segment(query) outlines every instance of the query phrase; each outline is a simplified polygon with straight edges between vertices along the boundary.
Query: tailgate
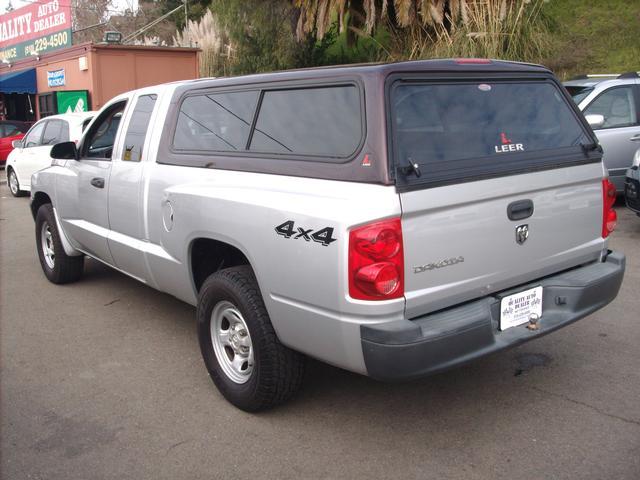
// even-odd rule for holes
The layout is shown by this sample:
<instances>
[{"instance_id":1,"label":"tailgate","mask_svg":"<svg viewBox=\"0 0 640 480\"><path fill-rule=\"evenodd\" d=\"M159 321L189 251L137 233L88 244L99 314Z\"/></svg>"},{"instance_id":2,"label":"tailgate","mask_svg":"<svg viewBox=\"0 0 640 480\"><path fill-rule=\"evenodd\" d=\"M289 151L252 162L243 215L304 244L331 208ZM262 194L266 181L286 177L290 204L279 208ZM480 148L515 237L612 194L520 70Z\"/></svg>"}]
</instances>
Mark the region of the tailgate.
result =
<instances>
[{"instance_id":1,"label":"tailgate","mask_svg":"<svg viewBox=\"0 0 640 480\"><path fill-rule=\"evenodd\" d=\"M548 275L598 258L604 245L601 235L602 203L602 169L599 163L558 170L546 171L401 193L403 237L404 241L406 316L411 318ZM533 206L533 213L527 218L512 221L507 214L510 205L526 210L528 202Z\"/></svg>"},{"instance_id":2,"label":"tailgate","mask_svg":"<svg viewBox=\"0 0 640 480\"><path fill-rule=\"evenodd\" d=\"M490 81L464 77L432 80L415 77L392 76L388 83L390 118L391 167L401 199L405 270L406 316L410 318L507 288L596 259L605 245L602 236L602 183L603 169L595 138L568 95L551 76L532 75L517 79L492 77Z\"/></svg>"}]
</instances>

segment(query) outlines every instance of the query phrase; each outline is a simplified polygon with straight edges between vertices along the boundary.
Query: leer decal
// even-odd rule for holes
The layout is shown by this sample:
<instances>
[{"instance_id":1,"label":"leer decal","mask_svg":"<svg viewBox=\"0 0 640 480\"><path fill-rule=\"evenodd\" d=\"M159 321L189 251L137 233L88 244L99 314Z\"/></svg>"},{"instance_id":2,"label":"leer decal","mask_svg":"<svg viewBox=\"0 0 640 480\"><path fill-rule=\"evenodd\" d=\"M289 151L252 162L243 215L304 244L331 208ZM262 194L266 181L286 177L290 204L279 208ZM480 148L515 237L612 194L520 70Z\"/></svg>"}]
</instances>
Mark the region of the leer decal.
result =
<instances>
[{"instance_id":1,"label":"leer decal","mask_svg":"<svg viewBox=\"0 0 640 480\"><path fill-rule=\"evenodd\" d=\"M506 132L501 132L500 135L501 145L494 146L495 152L498 153L513 152L520 151L524 151L524 146L520 143L513 143L507 136Z\"/></svg>"}]
</instances>

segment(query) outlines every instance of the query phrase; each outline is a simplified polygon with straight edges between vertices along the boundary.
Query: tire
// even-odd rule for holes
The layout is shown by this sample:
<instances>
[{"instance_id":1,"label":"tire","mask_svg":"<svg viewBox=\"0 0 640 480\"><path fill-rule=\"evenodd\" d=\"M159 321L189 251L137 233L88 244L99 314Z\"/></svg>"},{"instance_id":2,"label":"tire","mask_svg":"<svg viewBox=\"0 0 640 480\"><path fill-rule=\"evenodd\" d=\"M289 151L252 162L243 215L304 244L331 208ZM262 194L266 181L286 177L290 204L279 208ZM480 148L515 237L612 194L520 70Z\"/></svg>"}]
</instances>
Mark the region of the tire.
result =
<instances>
[{"instance_id":1,"label":"tire","mask_svg":"<svg viewBox=\"0 0 640 480\"><path fill-rule=\"evenodd\" d=\"M23 196L27 193L20 189L19 182L16 174L13 168L8 168L7 175L7 181L11 194L15 197L19 197Z\"/></svg>"},{"instance_id":2,"label":"tire","mask_svg":"<svg viewBox=\"0 0 640 480\"><path fill-rule=\"evenodd\" d=\"M77 281L83 274L84 256L68 256L64 251L56 224L53 208L51 204L44 204L39 209L36 216L36 227L35 231L36 241L36 245L41 266L44 273L48 280L56 284L63 284Z\"/></svg>"},{"instance_id":3,"label":"tire","mask_svg":"<svg viewBox=\"0 0 640 480\"><path fill-rule=\"evenodd\" d=\"M235 406L245 411L254 412L270 408L284 402L294 395L301 385L304 371L304 356L282 345L274 330L265 307L255 276L250 266L239 266L218 271L207 278L199 293L197 310L198 334L202 356L212 380L224 397Z\"/></svg>"}]
</instances>

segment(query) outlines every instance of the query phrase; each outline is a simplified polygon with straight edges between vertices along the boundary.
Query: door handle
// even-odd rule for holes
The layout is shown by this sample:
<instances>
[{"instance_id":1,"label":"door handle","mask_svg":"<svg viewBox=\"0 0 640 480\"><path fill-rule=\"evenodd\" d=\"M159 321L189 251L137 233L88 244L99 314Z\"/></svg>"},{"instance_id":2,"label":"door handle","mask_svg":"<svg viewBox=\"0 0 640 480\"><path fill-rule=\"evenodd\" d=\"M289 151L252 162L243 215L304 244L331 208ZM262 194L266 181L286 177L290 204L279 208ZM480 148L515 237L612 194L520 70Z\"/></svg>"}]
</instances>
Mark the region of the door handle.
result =
<instances>
[{"instance_id":1,"label":"door handle","mask_svg":"<svg viewBox=\"0 0 640 480\"><path fill-rule=\"evenodd\" d=\"M515 201L508 205L507 210L507 214L509 219L515 221L524 219L529 217L533 214L534 210L534 205L532 201L527 199L528 200Z\"/></svg>"},{"instance_id":2,"label":"door handle","mask_svg":"<svg viewBox=\"0 0 640 480\"><path fill-rule=\"evenodd\" d=\"M640 134L639 134L632 136L630 139L630 141L635 142L640 142Z\"/></svg>"},{"instance_id":3,"label":"door handle","mask_svg":"<svg viewBox=\"0 0 640 480\"><path fill-rule=\"evenodd\" d=\"M104 188L105 184L104 178L101 178L97 177L90 180L91 185L97 188Z\"/></svg>"}]
</instances>

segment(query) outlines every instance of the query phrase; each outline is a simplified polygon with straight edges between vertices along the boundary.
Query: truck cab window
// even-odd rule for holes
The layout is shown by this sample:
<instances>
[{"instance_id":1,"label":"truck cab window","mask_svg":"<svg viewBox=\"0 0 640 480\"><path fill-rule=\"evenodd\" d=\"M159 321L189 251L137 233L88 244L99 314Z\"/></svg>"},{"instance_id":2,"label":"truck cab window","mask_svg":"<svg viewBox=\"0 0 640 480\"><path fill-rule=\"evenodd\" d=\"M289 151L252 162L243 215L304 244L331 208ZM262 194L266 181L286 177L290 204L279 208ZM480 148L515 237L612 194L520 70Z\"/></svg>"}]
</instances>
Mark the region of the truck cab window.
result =
<instances>
[{"instance_id":1,"label":"truck cab window","mask_svg":"<svg viewBox=\"0 0 640 480\"><path fill-rule=\"evenodd\" d=\"M93 125L88 133L83 156L90 158L107 159L111 159L116 135L125 106L127 102L123 102L116 105L99 117Z\"/></svg>"}]
</instances>

